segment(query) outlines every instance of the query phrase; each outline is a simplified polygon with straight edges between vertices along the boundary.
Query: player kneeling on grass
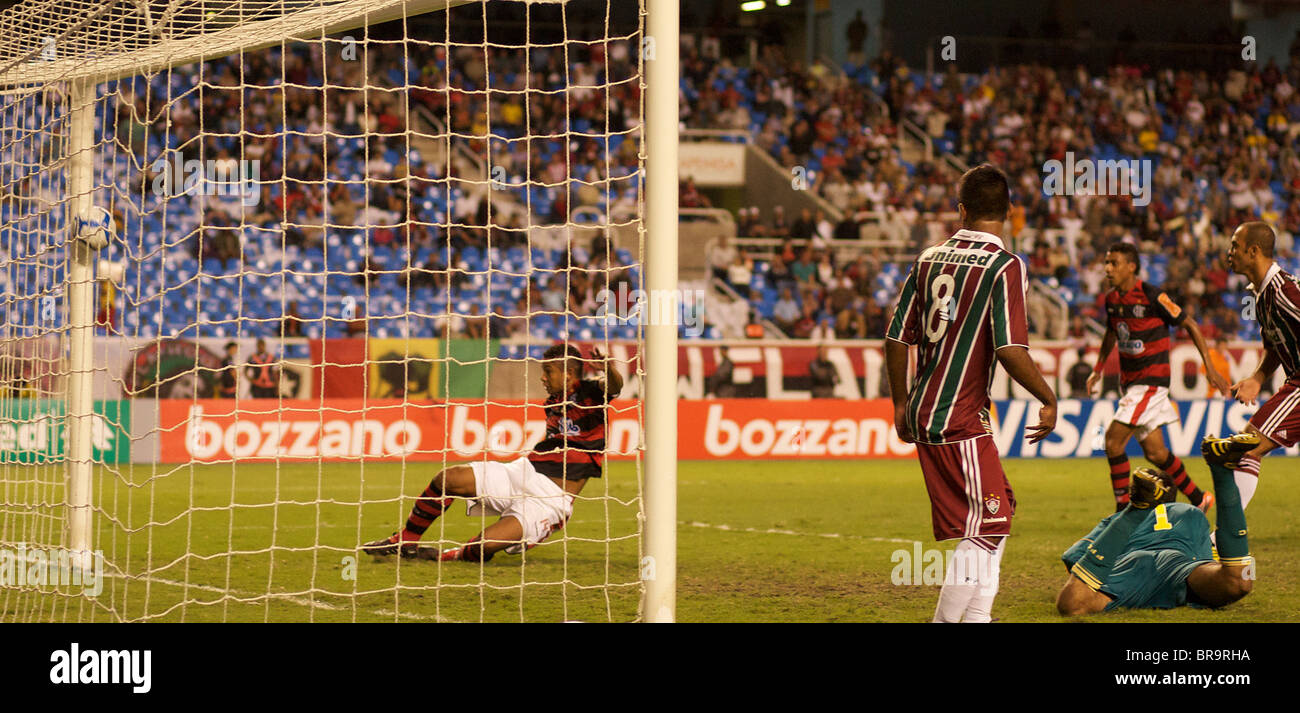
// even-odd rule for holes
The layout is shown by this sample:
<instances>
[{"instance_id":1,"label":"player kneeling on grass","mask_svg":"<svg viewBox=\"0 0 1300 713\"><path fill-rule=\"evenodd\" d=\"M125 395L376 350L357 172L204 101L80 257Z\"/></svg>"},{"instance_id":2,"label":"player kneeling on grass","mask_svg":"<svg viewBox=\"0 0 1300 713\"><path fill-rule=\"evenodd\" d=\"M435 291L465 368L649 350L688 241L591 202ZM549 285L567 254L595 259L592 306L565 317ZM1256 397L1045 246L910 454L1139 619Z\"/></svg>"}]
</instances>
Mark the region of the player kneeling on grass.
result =
<instances>
[{"instance_id":1,"label":"player kneeling on grass","mask_svg":"<svg viewBox=\"0 0 1300 713\"><path fill-rule=\"evenodd\" d=\"M600 477L605 445L607 403L622 390L622 379L608 359L595 349L592 360L606 362L604 383L582 379L585 364L576 346L554 345L543 356L542 383L547 392L545 436L528 455L509 462L485 461L447 468L436 475L417 500L402 531L362 546L361 550L377 556L400 554L403 558L478 561L487 561L501 549L515 555L541 542L565 525L572 512L573 502L589 478ZM417 544L426 530L457 497L467 499L470 516L490 513L501 517L464 546L441 553Z\"/></svg>"},{"instance_id":2,"label":"player kneeling on grass","mask_svg":"<svg viewBox=\"0 0 1300 713\"><path fill-rule=\"evenodd\" d=\"M1246 523L1233 471L1239 459L1258 445L1259 436L1245 433L1226 438L1206 437L1201 450L1210 466L1216 495L1217 562L1207 518L1197 507L1173 502L1176 494L1171 481L1154 469L1143 467L1134 471L1128 507L1102 520L1086 537L1076 543L1061 556L1072 575L1057 597L1058 612L1067 616L1083 615L1121 607L1166 609L1186 605L1219 608L1245 597L1252 589L1253 578Z\"/></svg>"}]
</instances>

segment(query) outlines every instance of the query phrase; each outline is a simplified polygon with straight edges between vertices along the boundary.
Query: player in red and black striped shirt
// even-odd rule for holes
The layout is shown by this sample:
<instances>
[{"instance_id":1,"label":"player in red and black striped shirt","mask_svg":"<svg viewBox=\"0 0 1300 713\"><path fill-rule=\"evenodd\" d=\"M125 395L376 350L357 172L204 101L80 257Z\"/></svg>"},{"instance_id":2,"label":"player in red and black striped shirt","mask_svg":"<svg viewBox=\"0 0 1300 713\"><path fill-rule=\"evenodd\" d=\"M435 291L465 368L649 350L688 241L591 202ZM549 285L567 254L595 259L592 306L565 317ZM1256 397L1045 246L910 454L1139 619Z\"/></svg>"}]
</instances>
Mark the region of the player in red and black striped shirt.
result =
<instances>
[{"instance_id":1,"label":"player in red and black striped shirt","mask_svg":"<svg viewBox=\"0 0 1300 713\"><path fill-rule=\"evenodd\" d=\"M1261 457L1280 446L1291 447L1300 441L1300 280L1281 269L1274 259L1275 234L1268 224L1254 220L1239 226L1233 234L1228 259L1229 269L1250 279L1253 293L1255 315L1260 325L1264 346L1264 355L1259 366L1250 376L1231 387L1234 395L1242 404L1253 405L1264 385L1269 382L1278 367L1282 366L1286 379L1277 391L1251 418L1245 430L1259 435L1261 443L1239 460L1234 475L1245 508L1257 488Z\"/></svg>"},{"instance_id":2,"label":"player in red and black striped shirt","mask_svg":"<svg viewBox=\"0 0 1300 713\"><path fill-rule=\"evenodd\" d=\"M402 531L362 546L363 551L380 556L399 554L406 558L478 561L486 561L501 549L514 554L538 544L563 526L572 512L573 501L589 479L601 477L606 441L607 405L622 390L623 380L612 364L599 350L593 350L592 360L605 362L605 382L583 379L585 363L577 346L553 345L543 356L542 383L547 392L545 435L529 454L510 462L483 461L447 468L435 476L416 502ZM442 553L417 546L420 538L456 497L470 499L470 514L491 513L501 517L463 547Z\"/></svg>"},{"instance_id":3,"label":"player in red and black striped shirt","mask_svg":"<svg viewBox=\"0 0 1300 713\"><path fill-rule=\"evenodd\" d=\"M1189 476L1181 460L1166 447L1161 427L1178 421L1178 414L1169 398L1171 328L1184 327L1200 353L1212 385L1226 395L1230 386L1213 366L1206 343L1198 327L1169 296L1154 286L1139 279L1140 263L1136 247L1122 242L1111 246L1106 258L1106 276L1113 290L1106 295L1107 329L1096 366L1087 383L1088 394L1093 393L1111 350L1118 346L1123 394L1117 412L1106 433L1105 442L1117 512L1125 508L1129 501L1130 464L1125 452L1129 438L1136 436L1148 460L1167 474L1192 503L1206 512L1213 503L1213 496L1202 491Z\"/></svg>"}]
</instances>

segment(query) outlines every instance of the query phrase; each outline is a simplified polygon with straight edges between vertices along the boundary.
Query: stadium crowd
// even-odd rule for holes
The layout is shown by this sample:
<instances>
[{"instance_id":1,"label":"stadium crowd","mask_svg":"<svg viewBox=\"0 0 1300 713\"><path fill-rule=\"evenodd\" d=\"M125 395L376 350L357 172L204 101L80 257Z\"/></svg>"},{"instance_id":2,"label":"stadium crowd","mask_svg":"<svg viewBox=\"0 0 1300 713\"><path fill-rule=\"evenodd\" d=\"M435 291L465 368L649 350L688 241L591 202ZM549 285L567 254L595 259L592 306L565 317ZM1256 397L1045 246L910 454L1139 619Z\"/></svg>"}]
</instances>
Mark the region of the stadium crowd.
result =
<instances>
[{"instance_id":1,"label":"stadium crowd","mask_svg":"<svg viewBox=\"0 0 1300 713\"><path fill-rule=\"evenodd\" d=\"M435 335L504 337L529 332L554 338L574 326L563 315L597 316L601 291L634 286L637 269L630 253L597 240L539 240L535 229L564 229L573 219L570 206L587 206L607 215L633 211L636 204L637 140L640 91L629 41L530 48L369 43L348 58L345 43L297 44L215 61L197 67L117 84L105 130L137 156L155 154L164 146L166 158L129 177L134 194L148 196L155 185L168 186L168 201L137 211L118 209L130 263L149 269L147 254L162 252L167 220L184 229L184 215L201 214L194 230L168 249L188 252L191 273L238 274L261 262L302 258L328 263L328 270L351 279L328 282L333 297L373 298L376 291L388 298L388 314L441 314ZM315 335L336 327L351 335L377 325L347 319L333 325L308 286L294 273L284 292L270 295L267 313L292 307L291 331ZM215 175L236 176L242 162L258 162L256 178L229 195L201 200L184 189L176 168L196 159ZM445 154L434 161L419 149L436 140L408 138L408 132L450 135ZM185 286L187 261L175 259L156 277ZM193 306L168 313L166 321L194 322ZM380 323L384 298L361 319ZM127 332L151 328L155 320L136 317ZM126 286L129 304L149 301ZM476 166L467 156L487 157L489 133L491 160ZM611 337L633 337L636 328L624 326ZM596 336L600 323L591 319L582 327ZM409 290L409 305L396 297ZM251 296L233 302L247 308Z\"/></svg>"},{"instance_id":2,"label":"stadium crowd","mask_svg":"<svg viewBox=\"0 0 1300 713\"><path fill-rule=\"evenodd\" d=\"M755 301L756 308L786 329L797 310L801 323L829 324L837 335L854 335L853 321L843 320L846 294L869 296L887 309L899 271L878 255L836 264L835 241L859 237L864 222L876 222L885 236L900 238L913 254L956 228L939 214L952 210L953 173L938 163L907 164L897 148L898 123L888 117L906 118L928 133L939 152L949 152L969 166L988 161L1004 169L1013 182L1012 244L1027 260L1032 278L1063 297L1076 319L1064 320L1045 310L1031 316L1037 334L1057 338L1082 336L1086 317L1097 317L1105 247L1118 240L1136 243L1146 256L1148 276L1192 310L1213 335L1252 336L1238 315L1241 280L1226 269L1221 256L1232 228L1244 220L1264 219L1280 228L1279 253L1284 261L1295 258L1294 236L1300 231L1300 94L1300 54L1284 69L1271 63L1215 73L1116 66L1097 76L1034 64L995 68L982 75L960 75L953 69L926 77L886 51L865 66L830 67L819 62L805 68L770 49L748 70L692 51L684 58L684 122L693 127L738 129L748 123L757 144L788 168L804 167L812 178L811 188L843 217L839 221L809 209L793 220L779 209L740 208L736 217L740 236L790 238L775 254L748 261L721 245L711 260L716 273L734 285L748 274L767 274L769 299ZM1077 160L1147 159L1152 163L1150 205L1140 207L1129 195L1044 195L1045 162L1066 160L1069 153ZM821 335L804 328L786 332L794 336ZM745 264L724 274L724 264ZM877 320L868 310L869 333Z\"/></svg>"},{"instance_id":3,"label":"stadium crowd","mask_svg":"<svg viewBox=\"0 0 1300 713\"><path fill-rule=\"evenodd\" d=\"M1082 338L1102 290L1105 246L1122 239L1142 246L1149 280L1160 283L1206 325L1207 336L1253 336L1239 315L1241 285L1220 259L1229 230L1244 219L1264 219L1278 226L1281 259L1294 259L1294 235L1300 231L1300 60L1211 73L1115 65L1100 76L1030 64L995 68L982 75L916 73L887 51L863 65L799 64L769 44L752 63L706 55L690 44L683 49L680 118L685 127L744 131L784 166L806 168L811 188L829 207L786 216L781 209L740 208L738 236L779 238L779 247L753 254L721 240L708 257L713 273L751 301L754 313L796 339L879 337L906 265L885 250L838 251L871 224L913 253L950 233L954 172L941 161L908 163L898 149L901 118L922 127L937 149L969 165L989 161L1003 168L1013 180L1012 245L1026 257L1032 278L1072 307L1070 320L1049 309L1031 313L1037 335ZM205 63L200 77L179 70L159 81L120 83L110 132L136 156L157 155L159 146L230 170L241 159L260 162L256 193L204 201L198 228L182 243L204 272L241 272L272 245L343 271L357 296L389 291L367 313L382 326L382 315L441 314L437 334L510 336L532 331L545 311L539 336L563 332L573 325L555 314L597 315L600 291L638 282L632 255L562 240L550 250L537 250L536 228L570 225L590 209L607 220L636 206L639 91L632 40L571 44L565 50L370 42L356 61L333 61L343 42L328 43L296 45ZM1144 158L1153 164L1150 206L1136 206L1130 196L1043 195L1044 163L1071 155L1080 159ZM490 157L482 177L464 160L426 158L407 133L417 122L415 106L445 121L453 153ZM265 317L282 319L293 300L293 329L314 335L326 313L312 292L294 284ZM141 196L171 170L152 163L132 177ZM686 180L680 193L683 207L710 205L706 193ZM164 233L146 207L144 229L120 215L127 233ZM487 179L510 200L483 199ZM194 210L177 194L164 210ZM398 311L397 291L411 293Z\"/></svg>"}]
</instances>

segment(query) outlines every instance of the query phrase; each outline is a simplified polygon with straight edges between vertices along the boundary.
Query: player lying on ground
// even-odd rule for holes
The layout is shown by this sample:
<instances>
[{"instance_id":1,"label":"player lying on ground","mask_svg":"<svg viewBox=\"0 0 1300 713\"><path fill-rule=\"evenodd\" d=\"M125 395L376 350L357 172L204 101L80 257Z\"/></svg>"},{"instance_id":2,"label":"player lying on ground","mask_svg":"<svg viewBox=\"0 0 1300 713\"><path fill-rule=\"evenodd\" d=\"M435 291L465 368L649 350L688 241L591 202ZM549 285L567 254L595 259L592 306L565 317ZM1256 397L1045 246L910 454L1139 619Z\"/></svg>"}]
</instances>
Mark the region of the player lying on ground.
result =
<instances>
[{"instance_id":1,"label":"player lying on ground","mask_svg":"<svg viewBox=\"0 0 1300 713\"><path fill-rule=\"evenodd\" d=\"M1180 459L1167 449L1161 428L1179 419L1169 394L1171 329L1184 327L1201 355L1211 385L1226 396L1229 392L1229 382L1213 366L1206 343L1198 327L1166 293L1139 279L1140 264L1137 250L1133 245L1121 242L1111 245L1105 260L1106 277L1112 290L1105 297L1107 329L1094 370L1087 380L1087 393L1092 394L1102 376L1102 371L1112 349L1118 346L1123 394L1116 413L1105 435L1105 449L1110 465L1110 477L1118 511L1128 505L1130 464L1125 452L1130 438L1136 437L1148 461L1168 475L1176 487L1205 513L1213 505L1213 495L1202 491L1190 477Z\"/></svg>"},{"instance_id":2,"label":"player lying on ground","mask_svg":"<svg viewBox=\"0 0 1300 713\"><path fill-rule=\"evenodd\" d=\"M1215 489L1218 562L1214 556L1207 518L1198 508L1173 502L1176 495L1167 479L1154 469L1142 467L1133 472L1130 501L1124 510L1107 517L1061 556L1071 576L1057 597L1057 611L1066 616L1084 615L1117 608L1173 608L1189 604L1219 608L1245 597L1252 590L1253 578L1245 518L1232 470L1240 458L1259 444L1258 435L1245 433L1226 438L1206 437L1201 449L1210 466Z\"/></svg>"},{"instance_id":3,"label":"player lying on ground","mask_svg":"<svg viewBox=\"0 0 1300 713\"><path fill-rule=\"evenodd\" d=\"M1236 483L1241 493L1243 509L1250 503L1258 484L1261 460L1266 454L1280 446L1289 447L1300 441L1300 280L1281 269L1274 259L1275 233L1267 223L1255 221L1244 223L1234 231L1228 255L1228 267L1251 280L1255 315L1259 323L1264 344L1264 357L1252 375L1231 387L1234 395L1243 404L1254 405L1263 386L1271 381L1274 372L1281 365L1286 377L1285 383L1257 410L1245 430L1259 436L1259 445L1241 459L1235 474Z\"/></svg>"},{"instance_id":4,"label":"player lying on ground","mask_svg":"<svg viewBox=\"0 0 1300 713\"><path fill-rule=\"evenodd\" d=\"M377 556L400 554L403 558L486 561L501 549L515 555L541 542L564 526L572 512L573 501L589 479L601 477L605 440L607 403L622 390L622 379L608 359L595 349L591 359L605 362L605 383L582 379L585 364L577 346L554 345L543 356L542 383L547 392L545 436L528 455L509 462L482 461L448 468L437 474L417 500L402 531L362 546L361 550ZM418 540L455 498L467 498L469 515L492 514L501 517L463 547L439 553L434 549L419 547Z\"/></svg>"}]
</instances>

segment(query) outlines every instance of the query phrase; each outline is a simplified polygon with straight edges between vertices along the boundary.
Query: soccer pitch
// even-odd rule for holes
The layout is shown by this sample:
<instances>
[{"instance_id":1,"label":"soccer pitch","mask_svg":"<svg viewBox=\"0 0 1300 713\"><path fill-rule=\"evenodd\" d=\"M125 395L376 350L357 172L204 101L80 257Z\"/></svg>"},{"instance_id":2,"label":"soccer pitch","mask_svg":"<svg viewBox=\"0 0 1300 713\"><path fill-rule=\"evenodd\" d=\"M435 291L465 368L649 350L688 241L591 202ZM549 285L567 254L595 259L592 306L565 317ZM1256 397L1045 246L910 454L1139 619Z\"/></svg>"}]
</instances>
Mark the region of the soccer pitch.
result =
<instances>
[{"instance_id":1,"label":"soccer pitch","mask_svg":"<svg viewBox=\"0 0 1300 713\"><path fill-rule=\"evenodd\" d=\"M109 575L96 600L11 590L0 591L0 621L111 621L120 617L158 621L627 621L635 618L639 599L636 470L630 463L613 463L606 479L589 483L564 534L520 557L501 554L485 565L375 559L353 551L357 544L394 531L433 472L430 465L355 464L293 465L135 466L118 477L100 476L98 502L121 523L110 527L99 514L95 546L131 576ZM918 467L913 461L681 462L679 469L678 620L685 622L752 621L791 622L857 621L924 622L931 617L939 587L891 583L900 549L910 557L918 539L922 548L943 547L930 540L929 508ZM1019 502L1013 537L1008 545L993 617L1002 621L1060 621L1052 602L1066 575L1058 555L1113 509L1104 460L1005 460ZM1091 617L1096 621L1299 621L1297 557L1300 529L1290 514L1300 509L1300 494L1286 486L1293 459L1265 459L1262 485L1247 514L1259 578L1251 596L1221 611L1197 610L1118 612ZM424 541L449 547L466 541L485 524L458 504L432 526ZM1189 460L1189 471L1205 487L1211 482L1205 464Z\"/></svg>"}]
</instances>

